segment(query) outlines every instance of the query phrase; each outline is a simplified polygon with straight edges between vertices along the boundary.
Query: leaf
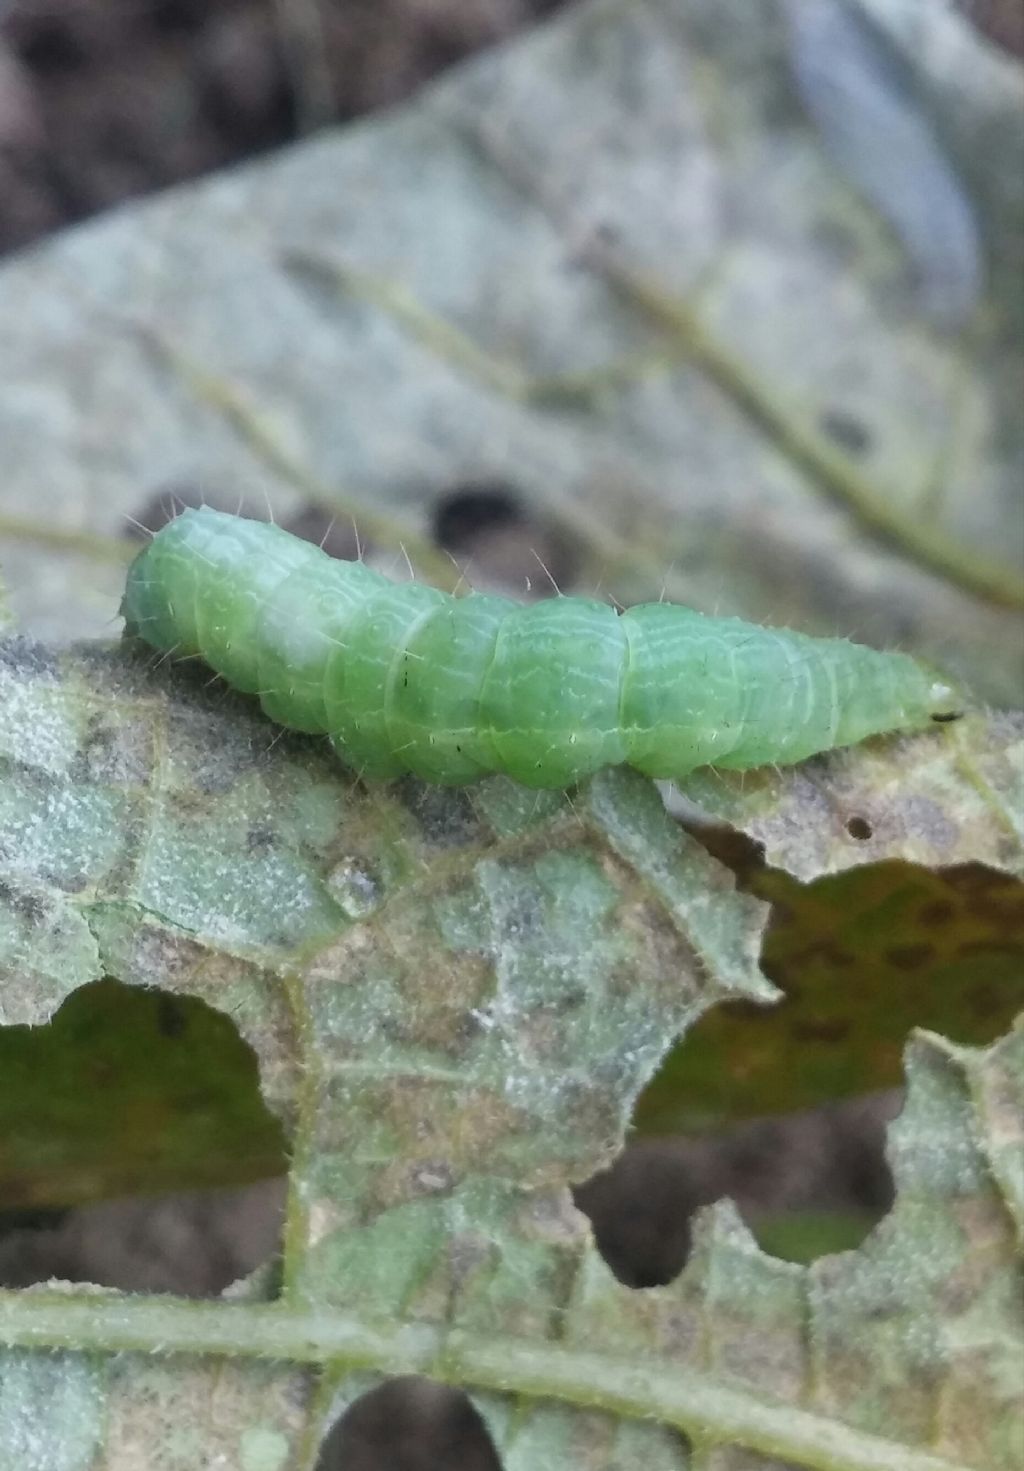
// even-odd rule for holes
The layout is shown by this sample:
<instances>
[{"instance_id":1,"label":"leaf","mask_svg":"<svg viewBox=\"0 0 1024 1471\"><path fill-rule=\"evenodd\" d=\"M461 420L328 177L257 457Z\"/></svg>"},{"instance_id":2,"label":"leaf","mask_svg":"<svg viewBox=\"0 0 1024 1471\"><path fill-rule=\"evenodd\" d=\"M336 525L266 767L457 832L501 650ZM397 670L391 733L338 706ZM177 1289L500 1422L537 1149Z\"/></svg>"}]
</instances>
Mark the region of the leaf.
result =
<instances>
[{"instance_id":1,"label":"leaf","mask_svg":"<svg viewBox=\"0 0 1024 1471\"><path fill-rule=\"evenodd\" d=\"M551 1106L553 1086L596 1110L597 1140L617 1135L634 1085L660 1053L666 1033L705 1003L705 975L715 975L715 993L770 997L755 964L764 907L735 892L732 878L669 821L651 786L634 776L609 775L594 786L589 812L552 793L539 797L498 778L463 796L408 783L363 794L346 784L324 743L278 738L249 702L205 694L189 674L152 672L120 651L65 654L47 663L23 646L10 646L6 708L20 716L0 738L5 764L3 837L11 912L22 913L41 886L53 909L24 923L87 931L96 968L134 985L177 984L228 1010L279 1080L270 1095L294 1090L297 1038L279 976L301 967L316 1040L305 1068L337 1065L343 1080L352 1050L383 1049L381 1100L408 1069L436 1075L438 1107L459 1099L457 1062L464 1047L465 1089L507 1095L480 1123L490 1134L466 1150L490 1149L507 1126L513 1157L524 1121ZM66 993L37 983L23 1001L5 985L9 1021L45 1021ZM537 1027L514 1089L507 1076L509 1038L519 1026ZM590 1032L599 1078L571 1077L580 1027ZM647 979L647 995L623 987L625 973ZM577 1167L585 1173L597 1164L593 1143ZM723 894L723 911L707 911L708 893ZM391 1014L408 1010L408 1038ZM20 949L4 975L17 980Z\"/></svg>"},{"instance_id":2,"label":"leaf","mask_svg":"<svg viewBox=\"0 0 1024 1471\"><path fill-rule=\"evenodd\" d=\"M246 700L213 694L188 668L152 670L123 650L92 647L45 658L18 643L6 646L0 841L11 904L44 889L61 924L83 926L101 969L127 982L189 993L229 1011L259 1057L265 1096L289 1126L293 1162L281 1302L189 1304L97 1294L0 1293L0 1340L12 1345L143 1355L153 1345L227 1357L234 1409L206 1420L192 1412L170 1443L194 1465L231 1453L256 1429L286 1457L372 1381L341 1372L354 1360L383 1374L416 1370L471 1387L509 1466L541 1467L567 1455L609 1469L621 1453L686 1467L681 1431L698 1449L707 1436L800 1466L1009 1466L1016 1218L1021 1196L1010 1123L1021 1036L978 1052L927 1039L913 1053L911 1105L893 1135L900 1203L862 1250L802 1270L764 1256L725 1206L704 1217L692 1263L671 1287L638 1293L618 1284L600 1260L565 1188L609 1159L641 1087L676 1034L721 999L771 1000L756 963L767 909L671 820L649 784L625 772L605 773L574 799L528 793L499 778L454 795L408 783L362 792L344 780L320 742L274 735ZM99 1371L108 1464L118 1466L120 1437L154 1396L169 1407L200 1392L203 1372L117 1357ZM956 771L957 747L943 736L876 745L863 759L877 774L887 744L904 781L932 779L941 747L951 812L974 803L977 788ZM0 974L7 1004L39 1021L61 992L11 993L12 965ZM853 756L815 765L822 793L848 779ZM738 780L721 790L767 815L772 804ZM917 840L906 828L884 846L890 861ZM304 1409L317 1368L333 1369L322 1392ZM971 1414L937 1412L939 1390Z\"/></svg>"},{"instance_id":3,"label":"leaf","mask_svg":"<svg viewBox=\"0 0 1024 1471\"><path fill-rule=\"evenodd\" d=\"M1019 799L1024 756L1024 717L1009 713L960 722L947 741L869 742L857 748L833 753L826 765L827 790L820 781L821 764L813 760L784 775L767 769L748 774L742 782L727 784L706 769L694 773L685 784L684 793L703 813L742 829L763 851L764 862L805 880L822 873L835 873L897 853L906 860L938 868L963 862L967 858L1020 875L1024 826ZM816 817L813 833L794 825L794 816L809 817L812 810Z\"/></svg>"},{"instance_id":4,"label":"leaf","mask_svg":"<svg viewBox=\"0 0 1024 1471\"><path fill-rule=\"evenodd\" d=\"M282 1296L187 1302L54 1286L0 1297L0 1450L20 1466L311 1468L325 1429L381 1376L418 1372L468 1388L509 1470L782 1467L998 1471L1015 1465L1020 1421L1020 1033L978 1049L919 1034L909 1050L909 1103L891 1137L897 1206L862 1248L803 1268L765 1256L725 1203L701 1215L692 1261L670 1286L634 1292L613 1279L567 1189L613 1157L639 1092L676 1038L724 1002L778 999L759 967L768 907L667 815L651 787L626 773L605 774L568 802L494 781L448 796L410 784L364 792L346 782L318 743L276 736L246 702L204 690L200 671L153 669L98 644L66 652L3 644L0 695L0 993L7 1025L41 1024L100 976L199 998L231 1016L258 1058L263 1094L288 1134L292 1160ZM174 481L245 491L286 516L311 500L357 516L379 554L406 541L421 566L432 564L429 503L469 477L507 481L572 540L578 589L658 596L907 646L956 667L983 699L1018 697L1015 525L1021 352L1012 335L1021 195L1001 138L1020 128L1018 76L946 9L890 29L979 214L988 255L989 307L969 333L940 337L920 315L917 281L884 225L833 172L795 97L780 11L735 0L601 0L470 66L407 109L81 230L4 268L0 296L3 567L24 627L50 639L99 633L115 611L126 554L119 517ZM1019 725L996 715L958 733L876 744L781 776L693 779L686 796L762 848L773 871L804 885L866 864L984 865L1019 873Z\"/></svg>"}]
</instances>

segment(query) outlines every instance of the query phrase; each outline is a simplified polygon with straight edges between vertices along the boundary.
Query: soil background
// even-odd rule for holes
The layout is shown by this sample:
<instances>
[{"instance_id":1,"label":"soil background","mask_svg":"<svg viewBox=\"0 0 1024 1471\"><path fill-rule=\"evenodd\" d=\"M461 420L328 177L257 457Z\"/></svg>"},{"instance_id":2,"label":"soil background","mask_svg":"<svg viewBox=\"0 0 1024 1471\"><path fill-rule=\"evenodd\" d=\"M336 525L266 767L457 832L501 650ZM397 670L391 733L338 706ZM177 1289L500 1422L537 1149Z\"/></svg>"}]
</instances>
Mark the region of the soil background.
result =
<instances>
[{"instance_id":1,"label":"soil background","mask_svg":"<svg viewBox=\"0 0 1024 1471\"><path fill-rule=\"evenodd\" d=\"M16 248L97 211L295 140L308 131L399 101L443 68L556 10L564 0L0 0L0 251Z\"/></svg>"},{"instance_id":2,"label":"soil background","mask_svg":"<svg viewBox=\"0 0 1024 1471\"><path fill-rule=\"evenodd\" d=\"M568 0L0 0L0 253L26 245L44 234L133 197L180 182L297 139L305 133L402 100L440 70L565 6ZM995 44L1024 56L1023 0L958 0Z\"/></svg>"}]
</instances>

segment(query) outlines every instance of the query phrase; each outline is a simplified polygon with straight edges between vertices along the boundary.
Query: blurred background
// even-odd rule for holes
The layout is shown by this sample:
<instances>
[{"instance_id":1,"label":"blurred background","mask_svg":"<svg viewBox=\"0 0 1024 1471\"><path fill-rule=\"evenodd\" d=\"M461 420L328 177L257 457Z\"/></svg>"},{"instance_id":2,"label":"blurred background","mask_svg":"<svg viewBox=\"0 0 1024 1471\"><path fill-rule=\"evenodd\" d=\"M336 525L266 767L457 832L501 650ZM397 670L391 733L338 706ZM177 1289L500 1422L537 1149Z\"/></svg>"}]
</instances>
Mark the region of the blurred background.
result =
<instances>
[{"instance_id":1,"label":"blurred background","mask_svg":"<svg viewBox=\"0 0 1024 1471\"><path fill-rule=\"evenodd\" d=\"M653 0L650 5L513 0L0 0L0 570L22 631L50 640L107 635L134 537L198 500L277 519L343 557L363 551L393 572L402 546L424 577L471 566L474 583L533 597L561 589L634 601L659 596L922 653L996 708L1020 704L1022 678L1024 194L1024 6L1004 0ZM764 968L783 989L831 997L856 963L885 1038L831 1099L772 1114L757 1091L727 1129L686 1131L698 1110L681 1079L765 1051L765 1017L725 1019L675 1052L638 1107L639 1142L577 1195L615 1272L637 1286L672 1280L687 1259L692 1211L729 1193L768 1248L799 1261L858 1243L892 1202L883 1131L900 1106L900 1047L911 1025L934 1025L965 1042L998 1035L1018 1002L1023 922L1019 886L981 868L887 871L880 864L836 888L778 891ZM72 1072L102 1044L120 1081L95 1200L62 1199L48 1184L0 1201L0 1282L18 1286L53 1275L207 1295L276 1257L285 1141L258 1098L251 1056L198 1002L161 995L136 1015L105 980L52 1030L3 1029L0 1053L8 1077L39 1075L38 1047ZM207 1176L171 1199L129 1198L139 1159L117 1173L117 1119L152 1079L157 1040L187 1034L237 1080L206 1104ZM403 1466L470 1465L464 1403L414 1402ZM371 1397L332 1453L356 1467L406 1411ZM929 1011L939 975L958 985L968 947L987 955L972 1010ZM833 943L839 916L874 915L889 905L885 942L847 953ZM188 1085L169 1063L152 1130L165 1129ZM424 1414L450 1448L417 1462ZM230 1178L239 1137L257 1141L244 1179ZM470 63L434 90L424 85L461 60ZM749 881L749 853L722 857Z\"/></svg>"},{"instance_id":2,"label":"blurred background","mask_svg":"<svg viewBox=\"0 0 1024 1471\"><path fill-rule=\"evenodd\" d=\"M16 248L104 208L287 143L313 130L397 102L445 67L556 9L565 0L4 0L0 7L0 250Z\"/></svg>"},{"instance_id":3,"label":"blurred background","mask_svg":"<svg viewBox=\"0 0 1024 1471\"><path fill-rule=\"evenodd\" d=\"M104 208L287 143L319 127L397 102L445 67L562 7L567 0L4 0L0 7L0 250L14 249ZM1024 9L1017 0L954 0L987 39L1017 56L1024 55Z\"/></svg>"}]
</instances>

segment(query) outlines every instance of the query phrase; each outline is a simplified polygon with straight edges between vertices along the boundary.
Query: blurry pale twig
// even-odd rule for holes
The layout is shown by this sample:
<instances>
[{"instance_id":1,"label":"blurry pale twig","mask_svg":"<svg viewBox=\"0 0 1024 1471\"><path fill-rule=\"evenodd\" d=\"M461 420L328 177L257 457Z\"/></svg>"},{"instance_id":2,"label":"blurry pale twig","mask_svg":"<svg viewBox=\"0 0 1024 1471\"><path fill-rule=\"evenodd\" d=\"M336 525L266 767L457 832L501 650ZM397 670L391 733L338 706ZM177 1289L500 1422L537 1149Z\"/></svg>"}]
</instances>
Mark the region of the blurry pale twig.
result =
<instances>
[{"instance_id":1,"label":"blurry pale twig","mask_svg":"<svg viewBox=\"0 0 1024 1471\"><path fill-rule=\"evenodd\" d=\"M138 552L138 542L103 534L45 524L40 520L8 514L0 512L0 540L6 539L43 545L55 550L71 552L106 562L128 563Z\"/></svg>"}]
</instances>

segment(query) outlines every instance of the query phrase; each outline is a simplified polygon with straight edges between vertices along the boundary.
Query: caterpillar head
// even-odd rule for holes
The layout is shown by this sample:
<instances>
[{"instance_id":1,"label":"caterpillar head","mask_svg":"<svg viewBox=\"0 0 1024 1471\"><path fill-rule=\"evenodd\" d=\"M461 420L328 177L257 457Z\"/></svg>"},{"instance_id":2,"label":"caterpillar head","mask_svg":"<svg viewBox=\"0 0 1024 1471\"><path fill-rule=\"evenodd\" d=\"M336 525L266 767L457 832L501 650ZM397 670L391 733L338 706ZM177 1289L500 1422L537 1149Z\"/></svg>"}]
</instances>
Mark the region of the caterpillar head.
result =
<instances>
[{"instance_id":1,"label":"caterpillar head","mask_svg":"<svg viewBox=\"0 0 1024 1471\"><path fill-rule=\"evenodd\" d=\"M899 664L891 663L890 669L899 671L898 696L902 716L889 727L907 730L925 730L929 725L951 723L965 714L965 701L963 693L950 682L943 672L912 656L902 655L888 655L889 660L899 660Z\"/></svg>"},{"instance_id":2,"label":"caterpillar head","mask_svg":"<svg viewBox=\"0 0 1024 1471\"><path fill-rule=\"evenodd\" d=\"M928 695L929 714L932 721L936 723L948 723L958 720L964 715L963 702L958 698L957 693L951 686L939 680L935 680L931 683Z\"/></svg>"}]
</instances>

